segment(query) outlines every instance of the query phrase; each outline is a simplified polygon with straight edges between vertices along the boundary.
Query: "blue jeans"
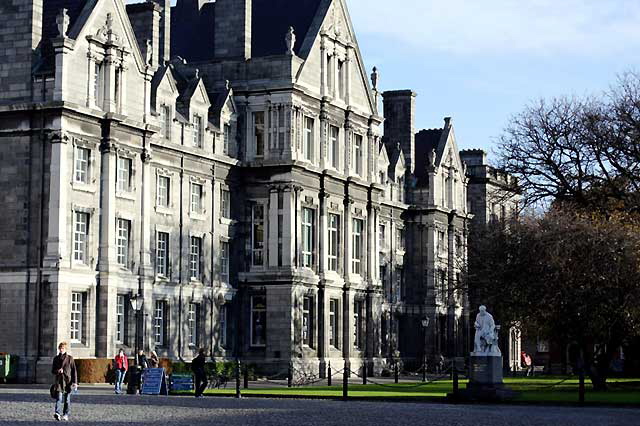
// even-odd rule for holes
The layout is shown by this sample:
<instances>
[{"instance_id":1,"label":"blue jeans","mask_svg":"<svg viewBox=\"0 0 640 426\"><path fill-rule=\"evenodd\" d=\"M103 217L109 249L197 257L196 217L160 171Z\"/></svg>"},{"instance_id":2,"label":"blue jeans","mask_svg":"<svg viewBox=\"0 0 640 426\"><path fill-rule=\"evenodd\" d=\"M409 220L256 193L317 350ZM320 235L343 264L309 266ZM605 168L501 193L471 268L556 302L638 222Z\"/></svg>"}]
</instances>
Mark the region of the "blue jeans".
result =
<instances>
[{"instance_id":1,"label":"blue jeans","mask_svg":"<svg viewBox=\"0 0 640 426\"><path fill-rule=\"evenodd\" d=\"M59 392L58 397L56 401L55 408L55 413L61 415L69 415L70 411L71 397L71 393Z\"/></svg>"},{"instance_id":2,"label":"blue jeans","mask_svg":"<svg viewBox=\"0 0 640 426\"><path fill-rule=\"evenodd\" d=\"M122 391L122 386L126 373L126 371L122 371L118 369L116 371L116 375L115 392L117 393L121 393Z\"/></svg>"}]
</instances>

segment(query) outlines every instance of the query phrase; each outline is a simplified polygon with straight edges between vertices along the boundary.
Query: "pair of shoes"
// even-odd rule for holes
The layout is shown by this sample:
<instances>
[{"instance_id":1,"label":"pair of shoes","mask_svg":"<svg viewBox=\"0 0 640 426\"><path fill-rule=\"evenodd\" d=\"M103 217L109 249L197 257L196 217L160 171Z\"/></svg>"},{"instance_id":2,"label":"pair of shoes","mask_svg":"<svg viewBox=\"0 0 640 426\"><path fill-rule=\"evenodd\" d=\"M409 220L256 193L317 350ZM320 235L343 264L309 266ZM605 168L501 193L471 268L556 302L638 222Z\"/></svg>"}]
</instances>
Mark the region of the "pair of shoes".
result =
<instances>
[{"instance_id":1,"label":"pair of shoes","mask_svg":"<svg viewBox=\"0 0 640 426\"><path fill-rule=\"evenodd\" d=\"M63 421L69 421L69 419L68 415L64 415L62 418Z\"/></svg>"},{"instance_id":2,"label":"pair of shoes","mask_svg":"<svg viewBox=\"0 0 640 426\"><path fill-rule=\"evenodd\" d=\"M61 418L60 414L56 413L54 414L54 418L56 421L60 421L61 419Z\"/></svg>"}]
</instances>

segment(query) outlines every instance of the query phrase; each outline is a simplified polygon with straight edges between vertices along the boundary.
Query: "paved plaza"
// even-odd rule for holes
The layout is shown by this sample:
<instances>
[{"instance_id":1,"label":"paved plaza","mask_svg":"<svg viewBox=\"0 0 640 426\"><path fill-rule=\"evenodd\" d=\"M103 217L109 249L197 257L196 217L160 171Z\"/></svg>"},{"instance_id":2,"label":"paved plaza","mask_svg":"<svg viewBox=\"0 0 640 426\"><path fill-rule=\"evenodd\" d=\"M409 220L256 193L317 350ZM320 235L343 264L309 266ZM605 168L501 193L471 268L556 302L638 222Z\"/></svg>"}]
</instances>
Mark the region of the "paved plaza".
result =
<instances>
[{"instance_id":1,"label":"paved plaza","mask_svg":"<svg viewBox=\"0 0 640 426\"><path fill-rule=\"evenodd\" d=\"M199 400L191 397L113 395L105 388L84 387L75 397L72 407L71 422L80 425L128 425L132 424L151 425L205 425L209 424L277 426L296 425L388 425L421 425L474 426L478 425L513 426L525 425L588 426L639 425L640 409L478 405L465 405L368 402L290 399L243 398L239 400L222 397L208 397ZM0 387L0 425L53 424L53 405L46 390L41 387L22 387Z\"/></svg>"}]
</instances>

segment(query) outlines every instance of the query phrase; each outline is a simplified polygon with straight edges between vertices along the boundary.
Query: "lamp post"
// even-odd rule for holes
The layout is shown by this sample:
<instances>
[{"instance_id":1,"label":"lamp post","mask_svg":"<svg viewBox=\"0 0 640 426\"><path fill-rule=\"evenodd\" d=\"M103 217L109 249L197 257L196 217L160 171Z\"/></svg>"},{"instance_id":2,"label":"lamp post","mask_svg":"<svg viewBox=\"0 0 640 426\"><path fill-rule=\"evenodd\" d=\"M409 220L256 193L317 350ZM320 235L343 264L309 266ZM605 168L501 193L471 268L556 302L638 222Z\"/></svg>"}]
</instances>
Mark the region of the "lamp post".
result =
<instances>
[{"instance_id":1,"label":"lamp post","mask_svg":"<svg viewBox=\"0 0 640 426\"><path fill-rule=\"evenodd\" d=\"M133 311L134 309L135 333L135 353L134 357L136 365L136 375L135 380L130 380L130 384L135 383L139 387L141 377L140 376L141 372L140 367L138 364L139 360L138 356L139 350L139 314L143 307L144 303L144 297L140 294L130 296L130 301Z\"/></svg>"},{"instance_id":2,"label":"lamp post","mask_svg":"<svg viewBox=\"0 0 640 426\"><path fill-rule=\"evenodd\" d=\"M426 317L421 320L421 325L422 323L424 337L423 346L423 364L422 368L423 372L423 377L422 382L426 382L427 359L427 329L430 321L428 317Z\"/></svg>"}]
</instances>

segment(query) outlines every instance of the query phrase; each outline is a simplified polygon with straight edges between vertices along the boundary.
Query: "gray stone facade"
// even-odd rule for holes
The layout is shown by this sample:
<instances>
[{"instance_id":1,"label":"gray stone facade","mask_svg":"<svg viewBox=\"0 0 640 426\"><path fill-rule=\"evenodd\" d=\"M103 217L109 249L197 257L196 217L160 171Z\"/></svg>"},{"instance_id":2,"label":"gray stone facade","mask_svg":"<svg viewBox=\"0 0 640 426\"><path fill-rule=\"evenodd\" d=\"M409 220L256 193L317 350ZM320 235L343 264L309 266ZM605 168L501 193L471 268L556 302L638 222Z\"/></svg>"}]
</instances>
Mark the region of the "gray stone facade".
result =
<instances>
[{"instance_id":1,"label":"gray stone facade","mask_svg":"<svg viewBox=\"0 0 640 426\"><path fill-rule=\"evenodd\" d=\"M276 372L290 364L324 375L327 364L379 370L396 356L415 361L424 355L462 353L469 303L452 289L465 262L468 221L467 182L450 119L446 119L443 128L414 133L415 92L394 90L383 94L387 124L383 135L377 88L371 87L344 0L309 0L272 3L264 0L206 2L181 0L169 11L167 0L126 6L119 0L92 2L69 0L11 0L10 12L27 23L14 30L22 50L12 51L13 38L0 34L0 56L15 69L0 67L0 188L3 194L0 275L0 351L19 355L22 380L45 379L57 342L68 340L75 358L111 358L119 348L156 350L161 357L190 360L201 346L218 359L238 357ZM288 55L284 37L291 25L295 32L294 55ZM136 315L129 301L143 296L143 309ZM420 324L426 317L432 321L425 331Z\"/></svg>"}]
</instances>

